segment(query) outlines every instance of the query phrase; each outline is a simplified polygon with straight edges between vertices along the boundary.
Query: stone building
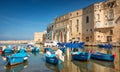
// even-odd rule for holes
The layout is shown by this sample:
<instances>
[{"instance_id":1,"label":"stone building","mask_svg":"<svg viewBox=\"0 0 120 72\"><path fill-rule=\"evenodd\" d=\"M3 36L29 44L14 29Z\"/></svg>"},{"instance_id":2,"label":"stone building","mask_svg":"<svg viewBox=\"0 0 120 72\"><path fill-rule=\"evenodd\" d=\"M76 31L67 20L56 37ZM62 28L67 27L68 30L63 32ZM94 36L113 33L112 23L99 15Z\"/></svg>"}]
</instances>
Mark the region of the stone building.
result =
<instances>
[{"instance_id":1,"label":"stone building","mask_svg":"<svg viewBox=\"0 0 120 72\"><path fill-rule=\"evenodd\" d=\"M68 39L68 31L67 26L69 23L69 14L65 14L65 15L57 17L57 19L56 17L54 21L53 32L53 40L61 42L67 42L68 41L67 37Z\"/></svg>"},{"instance_id":2,"label":"stone building","mask_svg":"<svg viewBox=\"0 0 120 72\"><path fill-rule=\"evenodd\" d=\"M120 32L119 34L120 30L119 25L120 27L119 22L120 24L120 2L117 1L120 1L120 0L107 0L106 2L100 3L95 4L95 7L99 7L94 9L96 9L95 14L95 18L96 16L95 21L95 33L94 31L95 35L95 41L98 42L116 42L120 41Z\"/></svg>"},{"instance_id":3,"label":"stone building","mask_svg":"<svg viewBox=\"0 0 120 72\"><path fill-rule=\"evenodd\" d=\"M106 16L104 15L105 13L104 4L105 3L102 2L94 4L94 41L97 42L106 42L106 35L105 37L106 31L107 33L110 28L109 24L108 26L107 23L105 25L106 20Z\"/></svg>"},{"instance_id":4,"label":"stone building","mask_svg":"<svg viewBox=\"0 0 120 72\"><path fill-rule=\"evenodd\" d=\"M43 43L43 32L35 32L34 35L34 43Z\"/></svg>"},{"instance_id":5,"label":"stone building","mask_svg":"<svg viewBox=\"0 0 120 72\"><path fill-rule=\"evenodd\" d=\"M95 4L91 5L85 8L83 8L82 21L82 28L81 26L82 30L82 40L85 42L93 42L94 40L94 5Z\"/></svg>"},{"instance_id":6,"label":"stone building","mask_svg":"<svg viewBox=\"0 0 120 72\"><path fill-rule=\"evenodd\" d=\"M107 0L104 2L99 2L91 5L82 9L71 12L68 13L63 15L56 18L55 19L53 23L48 26L47 30L48 34L48 38L52 40L54 40L62 42L67 42L72 39L78 39L79 41L90 42L119 42L120 40L120 9L120 0Z\"/></svg>"}]
</instances>

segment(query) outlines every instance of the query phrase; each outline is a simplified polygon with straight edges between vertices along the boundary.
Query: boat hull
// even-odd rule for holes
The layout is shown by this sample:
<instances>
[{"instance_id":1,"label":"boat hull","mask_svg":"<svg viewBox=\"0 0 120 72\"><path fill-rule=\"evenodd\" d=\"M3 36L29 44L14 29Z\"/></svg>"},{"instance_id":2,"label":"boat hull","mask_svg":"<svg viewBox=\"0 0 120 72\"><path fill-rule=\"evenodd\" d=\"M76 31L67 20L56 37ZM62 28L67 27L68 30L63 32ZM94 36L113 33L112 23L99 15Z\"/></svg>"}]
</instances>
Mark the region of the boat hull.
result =
<instances>
[{"instance_id":1,"label":"boat hull","mask_svg":"<svg viewBox=\"0 0 120 72\"><path fill-rule=\"evenodd\" d=\"M13 65L21 63L27 60L28 58L28 54L26 53L18 53L14 54L10 55L12 56L7 56L7 60L9 65Z\"/></svg>"},{"instance_id":2,"label":"boat hull","mask_svg":"<svg viewBox=\"0 0 120 72\"><path fill-rule=\"evenodd\" d=\"M85 61L89 61L91 56L91 54L86 52L82 52L79 54L72 54L72 60L76 60Z\"/></svg>"},{"instance_id":3,"label":"boat hull","mask_svg":"<svg viewBox=\"0 0 120 72\"><path fill-rule=\"evenodd\" d=\"M49 64L54 64L54 65L58 64L58 59L55 57L46 57L46 62L51 63Z\"/></svg>"},{"instance_id":4,"label":"boat hull","mask_svg":"<svg viewBox=\"0 0 120 72\"><path fill-rule=\"evenodd\" d=\"M110 54L106 54L97 52L98 53L91 54L91 58L94 59L106 61L114 61L114 55Z\"/></svg>"}]
</instances>

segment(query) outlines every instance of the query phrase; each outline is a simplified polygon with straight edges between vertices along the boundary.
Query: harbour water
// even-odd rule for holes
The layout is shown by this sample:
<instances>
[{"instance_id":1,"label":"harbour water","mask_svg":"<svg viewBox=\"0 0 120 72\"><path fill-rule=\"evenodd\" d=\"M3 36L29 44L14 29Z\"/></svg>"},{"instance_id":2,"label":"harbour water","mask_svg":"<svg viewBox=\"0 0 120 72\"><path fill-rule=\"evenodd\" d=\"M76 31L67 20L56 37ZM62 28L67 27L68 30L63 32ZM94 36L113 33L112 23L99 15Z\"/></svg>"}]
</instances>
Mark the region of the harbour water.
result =
<instances>
[{"instance_id":1,"label":"harbour water","mask_svg":"<svg viewBox=\"0 0 120 72\"><path fill-rule=\"evenodd\" d=\"M70 57L68 60L66 53L65 56L65 60L64 62L59 64L55 66L56 65L52 65L48 63L46 63L44 54L43 52L35 53L29 52L27 53L31 56L27 59L29 60L25 62L14 66L10 66L6 65L6 60L3 59L5 59L4 56L0 55L0 72L120 72L120 48L118 47L114 48L113 49L111 52L112 53L116 53L116 57L114 62L110 62L104 61L95 60L91 59L91 60L87 62L75 61L71 61ZM92 48L92 49L97 50L98 50L97 48L93 47L86 47L86 51L87 51Z\"/></svg>"}]
</instances>

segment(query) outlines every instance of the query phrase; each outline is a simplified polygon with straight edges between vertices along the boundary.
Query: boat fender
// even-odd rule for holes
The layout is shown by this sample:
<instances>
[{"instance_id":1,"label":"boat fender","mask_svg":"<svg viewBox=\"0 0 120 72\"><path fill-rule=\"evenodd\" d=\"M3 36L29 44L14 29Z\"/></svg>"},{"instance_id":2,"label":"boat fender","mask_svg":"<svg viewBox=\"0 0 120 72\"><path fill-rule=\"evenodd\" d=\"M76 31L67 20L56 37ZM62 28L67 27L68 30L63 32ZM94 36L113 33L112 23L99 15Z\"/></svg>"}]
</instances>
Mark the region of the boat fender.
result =
<instances>
[{"instance_id":1,"label":"boat fender","mask_svg":"<svg viewBox=\"0 0 120 72\"><path fill-rule=\"evenodd\" d=\"M24 60L27 60L28 58L29 57L24 57Z\"/></svg>"}]
</instances>

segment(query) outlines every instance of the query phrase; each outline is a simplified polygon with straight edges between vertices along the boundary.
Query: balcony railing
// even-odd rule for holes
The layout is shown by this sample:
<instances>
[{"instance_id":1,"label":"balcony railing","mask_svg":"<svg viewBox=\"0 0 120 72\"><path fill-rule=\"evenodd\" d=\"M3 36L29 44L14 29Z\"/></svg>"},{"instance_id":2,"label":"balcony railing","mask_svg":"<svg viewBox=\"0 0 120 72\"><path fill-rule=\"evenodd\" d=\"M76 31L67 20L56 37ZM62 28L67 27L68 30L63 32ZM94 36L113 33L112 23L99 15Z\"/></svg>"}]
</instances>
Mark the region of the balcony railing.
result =
<instances>
[{"instance_id":1,"label":"balcony railing","mask_svg":"<svg viewBox=\"0 0 120 72\"><path fill-rule=\"evenodd\" d=\"M103 23L97 23L95 26L95 28L105 28L114 27L114 23L110 22L108 22L110 23L106 25Z\"/></svg>"}]
</instances>

